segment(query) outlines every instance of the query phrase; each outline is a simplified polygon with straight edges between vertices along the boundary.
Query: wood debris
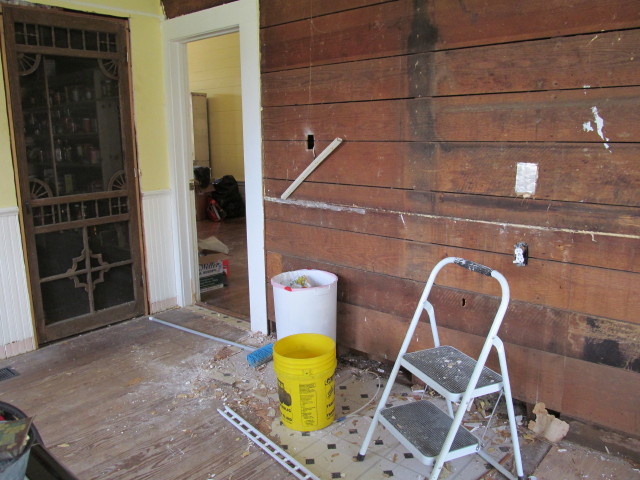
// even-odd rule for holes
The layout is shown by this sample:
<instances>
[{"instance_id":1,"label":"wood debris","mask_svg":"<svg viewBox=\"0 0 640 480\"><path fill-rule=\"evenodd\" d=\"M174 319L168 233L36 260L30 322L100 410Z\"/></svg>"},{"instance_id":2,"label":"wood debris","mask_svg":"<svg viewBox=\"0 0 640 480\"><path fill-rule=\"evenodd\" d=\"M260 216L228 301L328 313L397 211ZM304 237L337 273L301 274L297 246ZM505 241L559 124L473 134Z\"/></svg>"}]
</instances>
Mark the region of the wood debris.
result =
<instances>
[{"instance_id":1,"label":"wood debris","mask_svg":"<svg viewBox=\"0 0 640 480\"><path fill-rule=\"evenodd\" d=\"M536 416L536 420L529 422L528 428L551 442L556 443L567 435L569 428L569 424L550 414L546 409L544 403L540 402L534 406L533 412Z\"/></svg>"}]
</instances>

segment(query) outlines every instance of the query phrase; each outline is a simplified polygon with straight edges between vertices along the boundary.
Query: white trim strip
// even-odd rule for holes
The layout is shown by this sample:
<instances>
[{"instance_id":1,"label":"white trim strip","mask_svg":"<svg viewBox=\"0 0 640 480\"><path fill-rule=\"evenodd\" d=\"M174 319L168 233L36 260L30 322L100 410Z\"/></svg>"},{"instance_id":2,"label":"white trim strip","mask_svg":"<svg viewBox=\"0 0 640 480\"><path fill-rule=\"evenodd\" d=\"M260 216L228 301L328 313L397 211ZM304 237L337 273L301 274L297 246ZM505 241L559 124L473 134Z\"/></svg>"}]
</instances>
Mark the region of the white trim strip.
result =
<instances>
[{"instance_id":1,"label":"white trim strip","mask_svg":"<svg viewBox=\"0 0 640 480\"><path fill-rule=\"evenodd\" d=\"M0 208L0 216L13 216L18 215L19 211L18 207L3 207L5 208Z\"/></svg>"},{"instance_id":2,"label":"white trim strip","mask_svg":"<svg viewBox=\"0 0 640 480\"><path fill-rule=\"evenodd\" d=\"M162 190L158 190L148 191L142 192L142 196L145 197L163 196L164 195L168 196L172 194L172 191L168 189L164 189Z\"/></svg>"},{"instance_id":3,"label":"white trim strip","mask_svg":"<svg viewBox=\"0 0 640 480\"><path fill-rule=\"evenodd\" d=\"M190 305L196 300L198 271L196 227L193 194L188 188L188 182L193 176L191 153L193 135L189 103L190 93L188 86L186 44L191 41L237 30L240 34L242 110L245 185L250 314L252 330L266 333L268 328L267 313L266 278L264 238L264 220L261 129L259 12L257 0L238 0L227 4L162 22L166 62L165 67L168 133L172 199L171 223L169 227L173 233L176 288L179 306ZM169 214L162 220L168 224Z\"/></svg>"}]
</instances>

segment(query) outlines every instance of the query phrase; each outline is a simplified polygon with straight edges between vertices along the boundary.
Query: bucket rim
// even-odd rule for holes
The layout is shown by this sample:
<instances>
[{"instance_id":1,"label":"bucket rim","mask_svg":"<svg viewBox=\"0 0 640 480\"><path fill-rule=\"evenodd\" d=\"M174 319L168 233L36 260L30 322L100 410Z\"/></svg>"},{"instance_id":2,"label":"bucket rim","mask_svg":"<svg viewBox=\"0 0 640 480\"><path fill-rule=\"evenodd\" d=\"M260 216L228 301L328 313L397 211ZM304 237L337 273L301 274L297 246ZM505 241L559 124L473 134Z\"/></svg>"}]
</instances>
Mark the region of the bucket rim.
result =
<instances>
[{"instance_id":1,"label":"bucket rim","mask_svg":"<svg viewBox=\"0 0 640 480\"><path fill-rule=\"evenodd\" d=\"M316 269L296 269L298 270L285 271L273 276L270 280L270 282L274 288L284 289L290 292L298 292L307 291L315 289L325 289L330 287L337 283L338 279L337 275L333 273L324 270ZM327 275L331 278L331 282L326 284L320 285L304 288L292 288L277 282L275 279L280 276L284 274L293 274L299 272L303 273L306 272L320 272Z\"/></svg>"},{"instance_id":2,"label":"bucket rim","mask_svg":"<svg viewBox=\"0 0 640 480\"><path fill-rule=\"evenodd\" d=\"M330 337L322 334L314 333L299 333L282 338L275 343L273 348L274 370L284 371L297 373L303 370L323 371L331 368L335 369L337 365L336 352L336 342ZM324 344L318 346L319 353L307 358L294 358L287 356L287 347L291 344L295 345L302 337L306 337L306 341L316 343L323 342Z\"/></svg>"},{"instance_id":3,"label":"bucket rim","mask_svg":"<svg viewBox=\"0 0 640 480\"><path fill-rule=\"evenodd\" d=\"M331 337L320 333L310 332L308 333L298 333L291 335L287 336L277 340L274 344L274 350L275 352L279 345L284 345L287 343L294 342L299 340L303 337L310 338L314 338L320 342L326 342L328 347L335 349L336 343Z\"/></svg>"}]
</instances>

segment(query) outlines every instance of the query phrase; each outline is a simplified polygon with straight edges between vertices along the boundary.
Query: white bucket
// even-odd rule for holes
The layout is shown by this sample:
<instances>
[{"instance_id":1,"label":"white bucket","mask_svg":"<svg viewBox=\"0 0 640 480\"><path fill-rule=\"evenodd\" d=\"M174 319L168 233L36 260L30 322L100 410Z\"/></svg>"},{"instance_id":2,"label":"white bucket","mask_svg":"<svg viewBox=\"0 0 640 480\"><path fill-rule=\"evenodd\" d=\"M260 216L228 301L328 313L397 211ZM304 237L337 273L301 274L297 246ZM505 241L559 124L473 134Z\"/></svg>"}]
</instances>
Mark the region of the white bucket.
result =
<instances>
[{"instance_id":1,"label":"white bucket","mask_svg":"<svg viewBox=\"0 0 640 480\"><path fill-rule=\"evenodd\" d=\"M306 269L282 273L273 277L271 281L273 289L277 336L279 340L290 335L305 333L315 333L324 335L336 341L337 285L338 278L335 274L319 270ZM311 286L306 288L293 288L289 285L304 274Z\"/></svg>"}]
</instances>

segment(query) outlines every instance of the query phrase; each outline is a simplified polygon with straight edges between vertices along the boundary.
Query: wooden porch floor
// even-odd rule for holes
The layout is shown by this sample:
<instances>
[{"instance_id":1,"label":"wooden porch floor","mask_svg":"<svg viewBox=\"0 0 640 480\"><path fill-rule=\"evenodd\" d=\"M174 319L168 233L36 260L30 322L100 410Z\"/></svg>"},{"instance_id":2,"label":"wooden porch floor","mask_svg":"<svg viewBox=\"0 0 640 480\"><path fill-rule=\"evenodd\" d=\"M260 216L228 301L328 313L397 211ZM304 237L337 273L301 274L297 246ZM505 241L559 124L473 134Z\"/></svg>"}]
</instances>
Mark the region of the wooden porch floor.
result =
<instances>
[{"instance_id":1,"label":"wooden porch floor","mask_svg":"<svg viewBox=\"0 0 640 480\"><path fill-rule=\"evenodd\" d=\"M270 457L255 446L215 411L224 404L237 405L242 389L233 385L241 381L234 372L222 372L214 360L231 353L229 348L210 340L153 322L143 317L64 341L18 357L2 361L0 367L10 366L19 372L19 376L0 382L0 398L35 417L34 422L50 452L80 479L235 479L264 477L272 479L290 478L285 470ZM191 310L180 309L165 313L157 317L197 330L236 341L249 342L252 335L221 318L200 315ZM239 405L237 412L244 415L243 408Z\"/></svg>"},{"instance_id":2,"label":"wooden porch floor","mask_svg":"<svg viewBox=\"0 0 640 480\"><path fill-rule=\"evenodd\" d=\"M276 379L271 365L257 370L247 365L244 351L151 321L143 317L63 341L0 363L0 368L10 366L20 375L0 382L0 400L13 404L34 417L34 422L50 452L81 480L101 479L142 480L227 480L292 478L287 471L216 412L226 404L279 444L288 444L288 452L324 479L381 480L392 476L402 480L423 479L424 466L407 456L406 450L384 431L379 432L364 462L353 462L376 403L356 415L356 407L376 391L376 382L359 370L354 373L336 372L336 412L355 412L352 418L308 435L279 426ZM567 443L546 447L528 433L521 439L526 472L541 480L596 478L611 479L640 479L640 469L618 458ZM248 323L195 306L161 313L157 318L234 342L258 346L269 340L247 331ZM472 463L462 459L452 462L448 480L499 479L499 475L486 472L484 461ZM405 402L412 391L405 385L405 392L399 391L395 401ZM504 444L497 434L496 451L504 456Z\"/></svg>"}]
</instances>

